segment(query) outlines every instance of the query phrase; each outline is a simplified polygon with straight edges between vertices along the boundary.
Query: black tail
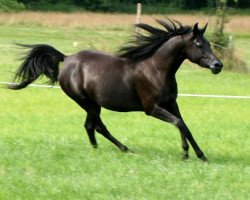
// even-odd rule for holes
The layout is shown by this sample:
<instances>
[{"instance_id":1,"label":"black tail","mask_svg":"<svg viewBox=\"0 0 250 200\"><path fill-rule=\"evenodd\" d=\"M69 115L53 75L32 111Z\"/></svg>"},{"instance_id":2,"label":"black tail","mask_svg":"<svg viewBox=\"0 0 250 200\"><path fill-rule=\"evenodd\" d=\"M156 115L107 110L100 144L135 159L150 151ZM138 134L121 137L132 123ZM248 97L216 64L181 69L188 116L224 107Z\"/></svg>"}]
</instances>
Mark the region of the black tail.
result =
<instances>
[{"instance_id":1,"label":"black tail","mask_svg":"<svg viewBox=\"0 0 250 200\"><path fill-rule=\"evenodd\" d=\"M19 46L30 49L26 55L22 58L23 62L17 71L15 76L14 77L14 84L11 84L7 85L8 88L16 90L24 88L36 80L40 75L44 75L50 79L50 83L53 84L57 81L57 79L59 71L59 65L60 61L63 62L65 55L60 52L54 48L48 45L42 44L32 45L28 45L18 44Z\"/></svg>"}]
</instances>

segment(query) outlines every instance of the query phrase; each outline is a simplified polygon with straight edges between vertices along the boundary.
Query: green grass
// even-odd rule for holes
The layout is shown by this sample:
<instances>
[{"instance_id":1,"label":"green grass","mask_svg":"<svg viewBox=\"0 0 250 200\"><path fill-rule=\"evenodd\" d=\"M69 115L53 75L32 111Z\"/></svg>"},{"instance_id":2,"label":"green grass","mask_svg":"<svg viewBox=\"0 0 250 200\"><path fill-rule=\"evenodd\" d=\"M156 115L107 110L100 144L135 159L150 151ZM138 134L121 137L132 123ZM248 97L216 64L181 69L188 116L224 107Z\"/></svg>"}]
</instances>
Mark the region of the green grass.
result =
<instances>
[{"instance_id":1,"label":"green grass","mask_svg":"<svg viewBox=\"0 0 250 200\"><path fill-rule=\"evenodd\" d=\"M180 137L178 131L171 125L147 116L142 113L120 113L103 110L102 117L109 130L122 142L134 151L136 155L122 153L103 137L97 134L99 149L91 149L83 124L86 114L59 89L29 88L19 91L10 91L0 87L0 199L6 200L11 199L88 199L92 200L107 199L146 199L233 199L249 199L250 177L250 140L249 135L250 131L249 100L179 97L178 102L184 118L197 141L207 156L210 162L205 164L198 160L191 149L189 161L181 161ZM130 33L126 30L113 28L92 30L83 28L75 29L41 27L36 25L29 27L25 25L2 25L0 41L0 81L9 81L13 70L17 68L20 61L16 60L21 50L14 47L11 42L30 43L45 43L50 44L66 54L73 53L81 49L90 48L113 52L129 38ZM207 70L191 65L187 62L179 71L177 75L180 93L224 94L231 95L250 95L249 87L250 83L249 74L223 72L216 76ZM244 48L249 39L239 38L239 47ZM78 47L71 45L76 41L80 43ZM246 52L246 58L249 62L250 55Z\"/></svg>"}]
</instances>

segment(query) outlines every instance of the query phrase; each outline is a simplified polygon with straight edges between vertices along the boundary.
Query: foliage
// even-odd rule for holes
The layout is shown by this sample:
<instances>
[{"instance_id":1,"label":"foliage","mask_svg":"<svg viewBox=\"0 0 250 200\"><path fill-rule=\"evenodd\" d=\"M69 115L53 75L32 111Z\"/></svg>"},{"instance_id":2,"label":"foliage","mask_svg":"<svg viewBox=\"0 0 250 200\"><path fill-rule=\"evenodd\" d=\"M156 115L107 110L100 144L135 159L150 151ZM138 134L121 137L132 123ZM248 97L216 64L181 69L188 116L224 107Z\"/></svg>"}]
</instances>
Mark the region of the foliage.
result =
<instances>
[{"instance_id":1,"label":"foliage","mask_svg":"<svg viewBox=\"0 0 250 200\"><path fill-rule=\"evenodd\" d=\"M238 1L238 5L237 3L238 7L242 8L246 9L244 8L249 8L250 6L250 0L236 0Z\"/></svg>"},{"instance_id":2,"label":"foliage","mask_svg":"<svg viewBox=\"0 0 250 200\"><path fill-rule=\"evenodd\" d=\"M135 4L140 1L132 0L17 0L26 5L28 9L37 10L60 10L64 11L77 10L88 10L92 11L113 12L135 12ZM216 0L157 0L140 0L145 8L144 12L151 13L168 13L172 10L197 10L210 8L208 9L212 10L216 5ZM237 4L234 0L229 0L227 5L233 7L246 8L250 8L250 0L239 0Z\"/></svg>"},{"instance_id":3,"label":"foliage","mask_svg":"<svg viewBox=\"0 0 250 200\"><path fill-rule=\"evenodd\" d=\"M143 13L168 13L180 11L199 10L205 10L213 11L216 6L216 0L153 0L143 0L139 1L133 0L0 0L0 11L16 11L25 9L30 10L55 11L62 11L66 12L73 11L79 11L86 10L93 11L110 12L114 12L135 13L135 4L138 2L142 2L143 6ZM239 8L243 9L250 8L250 0L238 0L237 2L234 0L228 0L227 5L234 8Z\"/></svg>"},{"instance_id":4,"label":"foliage","mask_svg":"<svg viewBox=\"0 0 250 200\"><path fill-rule=\"evenodd\" d=\"M24 10L25 8L24 4L22 3L17 2L17 0L0 0L0 11L8 12L13 11L17 11Z\"/></svg>"},{"instance_id":5,"label":"foliage","mask_svg":"<svg viewBox=\"0 0 250 200\"><path fill-rule=\"evenodd\" d=\"M216 5L217 3L216 16L216 22L214 31L212 35L212 39L211 41L216 45L214 45L216 53L218 54L220 58L222 58L224 65L225 68L230 70L241 71L247 71L246 65L247 64L243 61L236 55L232 36L224 32L225 25L228 21L227 14L227 0L217 0Z\"/></svg>"},{"instance_id":6,"label":"foliage","mask_svg":"<svg viewBox=\"0 0 250 200\"><path fill-rule=\"evenodd\" d=\"M227 15L226 4L226 0L217 0L216 18L216 19L215 29L214 30L212 39L215 44L219 44L218 45L227 47L229 42L228 37L224 32L224 28L226 23L228 22ZM221 50L222 49L216 46L216 50L217 49Z\"/></svg>"}]
</instances>

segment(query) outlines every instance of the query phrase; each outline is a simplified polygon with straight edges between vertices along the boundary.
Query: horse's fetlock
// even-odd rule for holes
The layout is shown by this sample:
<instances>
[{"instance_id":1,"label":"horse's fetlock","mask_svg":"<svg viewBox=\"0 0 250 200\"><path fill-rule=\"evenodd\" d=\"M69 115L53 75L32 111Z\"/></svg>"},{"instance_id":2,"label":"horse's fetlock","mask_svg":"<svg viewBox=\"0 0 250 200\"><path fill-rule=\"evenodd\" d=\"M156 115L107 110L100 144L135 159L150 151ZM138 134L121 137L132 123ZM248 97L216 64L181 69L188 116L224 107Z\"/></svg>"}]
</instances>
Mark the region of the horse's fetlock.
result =
<instances>
[{"instance_id":1,"label":"horse's fetlock","mask_svg":"<svg viewBox=\"0 0 250 200\"><path fill-rule=\"evenodd\" d=\"M183 145L182 147L184 151L188 151L189 150L189 146L184 145L186 146Z\"/></svg>"}]
</instances>

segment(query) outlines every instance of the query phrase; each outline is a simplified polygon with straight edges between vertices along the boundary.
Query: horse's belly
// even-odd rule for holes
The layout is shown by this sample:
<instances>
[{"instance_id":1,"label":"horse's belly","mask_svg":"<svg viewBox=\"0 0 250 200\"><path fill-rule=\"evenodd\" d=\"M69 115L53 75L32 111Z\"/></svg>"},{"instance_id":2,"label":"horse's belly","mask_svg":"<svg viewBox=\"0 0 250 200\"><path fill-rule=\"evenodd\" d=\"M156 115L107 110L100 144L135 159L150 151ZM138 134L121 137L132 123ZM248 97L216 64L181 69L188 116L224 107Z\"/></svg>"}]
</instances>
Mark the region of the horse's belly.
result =
<instances>
[{"instance_id":1,"label":"horse's belly","mask_svg":"<svg viewBox=\"0 0 250 200\"><path fill-rule=\"evenodd\" d=\"M142 105L139 98L134 94L123 89L124 90L117 90L112 92L112 91L106 92L108 93L103 92L102 97L100 98L98 103L103 107L110 110L122 112L137 111L142 111L143 109Z\"/></svg>"},{"instance_id":2,"label":"horse's belly","mask_svg":"<svg viewBox=\"0 0 250 200\"><path fill-rule=\"evenodd\" d=\"M143 111L143 109L141 105L112 105L108 104L110 105L102 105L103 108L114 111L120 112L124 112L139 111Z\"/></svg>"}]
</instances>

